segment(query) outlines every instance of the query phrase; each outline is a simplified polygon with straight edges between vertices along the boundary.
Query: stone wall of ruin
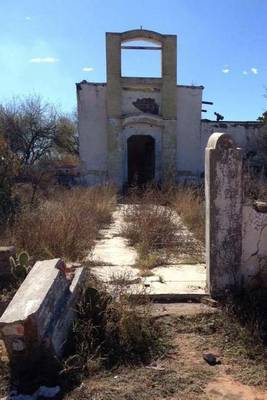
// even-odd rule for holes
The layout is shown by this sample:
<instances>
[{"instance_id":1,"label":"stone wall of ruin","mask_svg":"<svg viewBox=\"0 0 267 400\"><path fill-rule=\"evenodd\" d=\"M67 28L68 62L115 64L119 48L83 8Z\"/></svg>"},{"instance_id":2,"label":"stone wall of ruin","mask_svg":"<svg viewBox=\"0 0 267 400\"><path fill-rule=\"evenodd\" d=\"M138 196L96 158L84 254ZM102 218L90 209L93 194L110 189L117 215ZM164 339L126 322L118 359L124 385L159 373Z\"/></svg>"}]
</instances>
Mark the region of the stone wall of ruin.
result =
<instances>
[{"instance_id":1,"label":"stone wall of ruin","mask_svg":"<svg viewBox=\"0 0 267 400\"><path fill-rule=\"evenodd\" d=\"M207 269L207 280L209 291L213 297L221 297L236 289L267 287L267 204L262 202L254 202L244 198L243 160L242 150L238 148L232 136L222 133L214 133L210 136L205 153L205 183L206 205L206 247Z\"/></svg>"}]
</instances>

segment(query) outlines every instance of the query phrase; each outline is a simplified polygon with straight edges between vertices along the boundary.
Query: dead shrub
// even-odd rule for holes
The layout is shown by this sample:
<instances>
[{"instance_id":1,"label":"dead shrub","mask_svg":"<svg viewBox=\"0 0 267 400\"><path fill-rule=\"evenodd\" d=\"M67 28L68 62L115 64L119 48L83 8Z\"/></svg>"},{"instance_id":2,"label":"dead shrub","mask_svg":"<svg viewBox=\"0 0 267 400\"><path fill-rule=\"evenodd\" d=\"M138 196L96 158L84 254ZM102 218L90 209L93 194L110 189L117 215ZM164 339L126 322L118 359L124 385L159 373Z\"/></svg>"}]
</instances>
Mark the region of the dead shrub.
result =
<instances>
[{"instance_id":1,"label":"dead shrub","mask_svg":"<svg viewBox=\"0 0 267 400\"><path fill-rule=\"evenodd\" d=\"M172 206L188 228L194 235L197 239L204 243L205 239L205 206L204 193L199 188L187 187L184 186L176 189L173 194L171 202Z\"/></svg>"},{"instance_id":2,"label":"dead shrub","mask_svg":"<svg viewBox=\"0 0 267 400\"><path fill-rule=\"evenodd\" d=\"M142 246L143 251L148 250L170 246L174 242L177 229L177 223L174 219L173 211L171 209L155 204L147 204L146 202L141 205L139 204L135 204L127 206L124 213L124 219L125 223L122 230L122 234L129 239L131 245L137 245Z\"/></svg>"},{"instance_id":3,"label":"dead shrub","mask_svg":"<svg viewBox=\"0 0 267 400\"><path fill-rule=\"evenodd\" d=\"M135 246L138 252L138 258L136 266L147 275L152 268L171 263L178 257L185 262L200 262L203 258L203 246L199 240L204 242L205 222L204 195L199 188L172 186L166 187L161 190L157 187L153 186L149 186L144 190L133 188L128 195L126 207L124 213L124 225L121 233L129 240L130 244ZM182 223L183 222L198 240L196 241L187 231Z\"/></svg>"},{"instance_id":4,"label":"dead shrub","mask_svg":"<svg viewBox=\"0 0 267 400\"><path fill-rule=\"evenodd\" d=\"M124 197L124 202L128 204L147 204L162 205L162 206L170 204L170 199L175 189L175 186L167 186L161 189L157 184L151 183L143 187L134 186L130 187L127 193Z\"/></svg>"},{"instance_id":5,"label":"dead shrub","mask_svg":"<svg viewBox=\"0 0 267 400\"><path fill-rule=\"evenodd\" d=\"M261 176L259 177L254 175L249 169L244 175L244 197L247 199L263 201L267 201L267 183L266 178Z\"/></svg>"},{"instance_id":6,"label":"dead shrub","mask_svg":"<svg viewBox=\"0 0 267 400\"><path fill-rule=\"evenodd\" d=\"M56 257L63 257L68 260L74 261L83 259L93 245L99 228L104 224L109 223L111 219L111 215L115 205L115 192L113 188L109 187L98 187L96 188L86 188L58 189L51 198L45 200L36 207L25 206L17 216L15 222L6 234L8 236L9 242L14 244L18 250L22 249L27 251L30 255L40 259Z\"/></svg>"},{"instance_id":7,"label":"dead shrub","mask_svg":"<svg viewBox=\"0 0 267 400\"><path fill-rule=\"evenodd\" d=\"M141 270L142 272L141 276L148 276L152 274L150 273L148 272L154 268L164 265L168 263L167 257L166 256L164 257L156 253L150 253L144 252L144 249L139 247L137 250L138 250L138 257L135 266Z\"/></svg>"},{"instance_id":8,"label":"dead shrub","mask_svg":"<svg viewBox=\"0 0 267 400\"><path fill-rule=\"evenodd\" d=\"M227 312L232 318L236 320L250 332L250 336L255 337L257 342L260 338L264 343L266 347L267 343L267 288L263 288L259 289L241 290L235 292L228 296L226 300L224 305Z\"/></svg>"},{"instance_id":9,"label":"dead shrub","mask_svg":"<svg viewBox=\"0 0 267 400\"><path fill-rule=\"evenodd\" d=\"M65 360L64 369L62 373L67 375L69 380L80 378L84 375L92 374L104 368L110 368L124 364L132 364L149 362L153 356L160 353L164 349L162 337L162 330L152 315L149 301L143 297L132 299L128 293L120 287L120 298L111 296L102 284L102 287L94 277L93 281L89 279L87 287L82 300L77 309L78 317L74 325L72 334L70 338L70 345L69 352L72 354Z\"/></svg>"}]
</instances>

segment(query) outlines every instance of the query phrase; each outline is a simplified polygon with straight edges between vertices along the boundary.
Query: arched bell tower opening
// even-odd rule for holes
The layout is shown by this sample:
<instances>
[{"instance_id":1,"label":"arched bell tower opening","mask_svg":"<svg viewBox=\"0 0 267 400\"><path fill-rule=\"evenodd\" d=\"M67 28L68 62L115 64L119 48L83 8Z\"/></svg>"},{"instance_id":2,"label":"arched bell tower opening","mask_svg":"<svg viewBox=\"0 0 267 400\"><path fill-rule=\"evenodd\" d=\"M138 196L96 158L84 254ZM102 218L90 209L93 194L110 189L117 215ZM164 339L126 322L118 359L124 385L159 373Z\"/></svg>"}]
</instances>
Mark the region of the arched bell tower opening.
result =
<instances>
[{"instance_id":1,"label":"arched bell tower opening","mask_svg":"<svg viewBox=\"0 0 267 400\"><path fill-rule=\"evenodd\" d=\"M163 35L159 33L141 29L118 33L107 33L106 40L107 62L107 81L106 102L107 124L107 168L109 180L120 185L132 182L134 174L133 170L134 162L130 161L133 153L140 154L141 160L143 146L149 146L154 149L150 151L148 158L143 160L145 172L141 172L141 161L136 167L137 179L140 184L160 176L162 183L175 179L176 171L177 121L176 50L176 35ZM122 52L147 52L160 54L160 77L151 77L145 64L144 76L125 76L122 72ZM133 139L129 143L124 131L125 121L132 117L138 119L132 127L134 134L141 136L149 134L144 131L141 119L150 118L156 118L161 127L160 141L161 147L155 150L154 134L151 139L143 138ZM144 164L150 160L149 166ZM160 164L160 173L157 169ZM129 155L125 154L129 149ZM124 173L128 167L128 173Z\"/></svg>"},{"instance_id":2,"label":"arched bell tower opening","mask_svg":"<svg viewBox=\"0 0 267 400\"><path fill-rule=\"evenodd\" d=\"M134 185L141 186L147 184L155 179L155 139L149 135L132 135L127 141L127 147L128 179L128 185Z\"/></svg>"}]
</instances>

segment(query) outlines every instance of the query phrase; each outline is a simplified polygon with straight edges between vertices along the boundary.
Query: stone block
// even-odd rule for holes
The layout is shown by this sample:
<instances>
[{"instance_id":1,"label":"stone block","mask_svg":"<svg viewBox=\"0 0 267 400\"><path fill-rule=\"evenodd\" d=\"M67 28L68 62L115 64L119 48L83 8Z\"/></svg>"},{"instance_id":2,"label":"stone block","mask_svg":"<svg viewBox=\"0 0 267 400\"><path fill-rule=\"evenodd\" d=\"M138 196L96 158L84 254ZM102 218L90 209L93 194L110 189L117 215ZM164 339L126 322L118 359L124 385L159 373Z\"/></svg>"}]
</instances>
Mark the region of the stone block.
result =
<instances>
[{"instance_id":1,"label":"stone block","mask_svg":"<svg viewBox=\"0 0 267 400\"><path fill-rule=\"evenodd\" d=\"M45 353L55 355L59 357L63 354L64 346L72 323L75 317L75 305L81 295L85 278L85 272L83 267L79 266L67 267L62 259L52 259L50 260L40 261L36 262L2 316L0 320L0 330L11 361L24 360L29 361L34 356Z\"/></svg>"},{"instance_id":2,"label":"stone block","mask_svg":"<svg viewBox=\"0 0 267 400\"><path fill-rule=\"evenodd\" d=\"M10 275L11 271L10 263L9 259L12 255L13 257L16 255L16 251L14 246L7 246L5 247L0 247L0 277L4 277Z\"/></svg>"}]
</instances>

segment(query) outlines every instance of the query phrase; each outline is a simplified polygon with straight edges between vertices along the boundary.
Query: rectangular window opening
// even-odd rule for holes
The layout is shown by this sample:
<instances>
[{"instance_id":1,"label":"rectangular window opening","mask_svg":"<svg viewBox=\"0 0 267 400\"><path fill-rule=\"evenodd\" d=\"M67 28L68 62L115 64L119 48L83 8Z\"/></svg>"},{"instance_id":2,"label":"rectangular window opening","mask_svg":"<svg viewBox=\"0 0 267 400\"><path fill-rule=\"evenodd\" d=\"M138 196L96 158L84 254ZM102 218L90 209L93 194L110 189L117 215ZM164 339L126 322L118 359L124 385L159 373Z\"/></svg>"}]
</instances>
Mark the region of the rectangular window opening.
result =
<instances>
[{"instance_id":1,"label":"rectangular window opening","mask_svg":"<svg viewBox=\"0 0 267 400\"><path fill-rule=\"evenodd\" d=\"M134 47L137 47L135 43L128 43L122 45L121 54L121 73L122 77L145 77L160 78L162 77L161 58L162 54L161 47L148 43L142 44L138 43L138 46L144 47L155 47L157 50L151 49L137 49ZM125 46L130 46L135 48L128 49L122 48Z\"/></svg>"}]
</instances>

